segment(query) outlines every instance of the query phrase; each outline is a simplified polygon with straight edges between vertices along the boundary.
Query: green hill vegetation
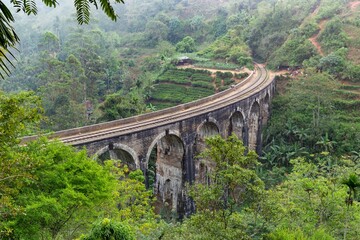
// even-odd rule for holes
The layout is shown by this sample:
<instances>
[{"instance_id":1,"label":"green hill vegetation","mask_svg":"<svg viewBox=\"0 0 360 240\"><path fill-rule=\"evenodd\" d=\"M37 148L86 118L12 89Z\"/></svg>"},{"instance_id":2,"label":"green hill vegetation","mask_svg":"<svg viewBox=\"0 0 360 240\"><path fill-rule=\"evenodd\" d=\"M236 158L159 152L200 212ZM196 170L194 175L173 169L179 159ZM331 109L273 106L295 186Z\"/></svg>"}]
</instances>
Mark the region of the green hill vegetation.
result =
<instances>
[{"instance_id":1,"label":"green hill vegetation","mask_svg":"<svg viewBox=\"0 0 360 240\"><path fill-rule=\"evenodd\" d=\"M21 40L12 74L1 81L0 108L0 239L140 239L358 239L360 222L360 23L360 2L347 0L268 0L264 1L232 0L134 0L114 7L119 16L116 23L95 11L89 25L80 26L76 24L66 2L54 9L40 9L37 17L16 14L16 29ZM52 131L123 118L188 102L219 92L247 77L246 68L251 70L253 61L263 63L277 75L277 93L272 101L271 118L263 130L263 150L258 156L253 152L247 152L241 141L232 136L225 139L218 137L206 140L208 148L200 156L218 164L208 176L211 185L198 183L186 186L186 193L195 200L196 213L179 220L174 213L155 213L153 192L145 187L141 170L131 172L119 162L96 162L86 156L86 151L77 151L58 142L41 139L25 145L20 144L20 137L34 133ZM187 66L177 66L180 58L186 56L193 62Z\"/></svg>"},{"instance_id":2,"label":"green hill vegetation","mask_svg":"<svg viewBox=\"0 0 360 240\"><path fill-rule=\"evenodd\" d=\"M155 84L147 102L155 107L159 110L160 109L185 103L209 96L217 92L227 89L232 85L248 76L247 73L238 74L234 75L234 73L217 71L214 76L209 70L200 70L191 68L179 69L174 68L165 71L158 76L154 82Z\"/></svg>"}]
</instances>

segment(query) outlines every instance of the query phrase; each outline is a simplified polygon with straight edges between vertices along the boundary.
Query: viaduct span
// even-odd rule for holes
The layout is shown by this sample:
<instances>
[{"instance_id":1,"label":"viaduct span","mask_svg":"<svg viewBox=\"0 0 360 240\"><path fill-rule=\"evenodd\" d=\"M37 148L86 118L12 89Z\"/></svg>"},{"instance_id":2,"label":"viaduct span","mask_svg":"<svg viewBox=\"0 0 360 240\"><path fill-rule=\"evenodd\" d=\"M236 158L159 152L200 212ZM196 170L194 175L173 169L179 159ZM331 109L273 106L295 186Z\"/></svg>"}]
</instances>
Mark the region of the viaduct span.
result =
<instances>
[{"instance_id":1,"label":"viaduct span","mask_svg":"<svg viewBox=\"0 0 360 240\"><path fill-rule=\"evenodd\" d=\"M144 173L147 180L146 184L154 186L154 193L158 196L158 206L168 206L169 210L176 211L181 214L191 211L192 205L187 203L187 199L183 192L184 182L205 181L206 176L211 167L209 163L195 157L204 147L204 138L218 134L224 137L234 133L240 138L249 149L261 152L261 129L268 119L270 101L274 93L275 84L265 68L259 65L255 65L255 71L245 80L229 89L214 95L192 102L163 110L115 121L56 132L51 137L59 138L63 142L80 148L85 146L88 150L89 154L97 156L101 159L119 159L126 163L130 169L141 169ZM155 163L149 164L150 159L156 159ZM157 169L148 169L152 165ZM30 136L24 141L32 140Z\"/></svg>"}]
</instances>

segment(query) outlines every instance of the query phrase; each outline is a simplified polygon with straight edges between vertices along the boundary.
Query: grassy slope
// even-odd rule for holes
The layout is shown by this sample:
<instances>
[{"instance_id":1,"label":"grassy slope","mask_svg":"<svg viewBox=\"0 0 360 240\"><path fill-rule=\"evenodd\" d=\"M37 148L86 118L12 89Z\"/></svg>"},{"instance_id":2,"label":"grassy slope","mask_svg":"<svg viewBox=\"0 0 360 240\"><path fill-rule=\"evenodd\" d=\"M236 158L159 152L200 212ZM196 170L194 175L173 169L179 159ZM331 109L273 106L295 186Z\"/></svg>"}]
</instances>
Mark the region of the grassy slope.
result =
<instances>
[{"instance_id":1,"label":"grassy slope","mask_svg":"<svg viewBox=\"0 0 360 240\"><path fill-rule=\"evenodd\" d=\"M336 128L336 131L345 131L349 136L352 134L357 134L360 130L360 84L359 80L352 82L338 79L337 84L327 90L319 88L312 94L321 94L327 91L332 91L331 97L329 99L332 111L331 118L334 124L340 126ZM346 45L349 51L348 50L347 60L352 63L358 65L360 64L360 21L358 20L360 16L360 1L352 1L347 4L345 9L330 18L323 19L319 19L316 11L305 20L308 21L314 21L318 24L319 32L311 38L316 41L316 36L322 32L327 23L336 17L340 18L343 25L343 29L348 38ZM356 142L355 138L348 139L345 133L338 134L338 138L341 134L342 138L337 139L337 145L343 145L343 152L352 151L357 149L352 148L351 142ZM286 89L291 89L286 86L292 81L285 80L277 82L281 84L280 95L291 97L283 91ZM301 77L295 77L296 79L293 83L295 84L299 81L305 83L305 81L310 81L313 73L309 72L309 76L305 78ZM317 42L313 45L317 45L317 49L322 49L321 42ZM307 85L305 84L302 88L298 87L298 92L306 89ZM320 55L321 57L325 56L329 53L325 51ZM348 142L350 147L348 148L343 144ZM278 116L273 116L273 118L278 117L282 114L281 112ZM274 109L274 114L276 115L276 109ZM313 147L316 148L315 144Z\"/></svg>"}]
</instances>

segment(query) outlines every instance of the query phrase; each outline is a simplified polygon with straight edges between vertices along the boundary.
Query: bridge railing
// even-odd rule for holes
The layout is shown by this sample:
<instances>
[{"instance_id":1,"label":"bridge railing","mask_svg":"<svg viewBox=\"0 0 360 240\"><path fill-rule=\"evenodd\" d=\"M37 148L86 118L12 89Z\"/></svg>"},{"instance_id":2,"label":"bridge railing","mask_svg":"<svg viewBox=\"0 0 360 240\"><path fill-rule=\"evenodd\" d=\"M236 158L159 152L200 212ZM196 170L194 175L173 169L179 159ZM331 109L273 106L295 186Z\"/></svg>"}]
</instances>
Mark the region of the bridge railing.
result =
<instances>
[{"instance_id":1,"label":"bridge railing","mask_svg":"<svg viewBox=\"0 0 360 240\"><path fill-rule=\"evenodd\" d=\"M200 105L224 96L233 91L237 90L243 86L248 80L254 76L255 71L252 71L248 77L239 83L230 88L220 92L198 100L168 108L152 112L131 117L112 121L80 127L71 129L63 130L48 134L45 135L50 138L61 138L90 132L94 132L106 129L110 129L114 127L118 127L122 125L129 124L135 122L145 121L168 114L191 108L195 106ZM39 136L27 136L22 139L22 142L26 142L34 140Z\"/></svg>"}]
</instances>

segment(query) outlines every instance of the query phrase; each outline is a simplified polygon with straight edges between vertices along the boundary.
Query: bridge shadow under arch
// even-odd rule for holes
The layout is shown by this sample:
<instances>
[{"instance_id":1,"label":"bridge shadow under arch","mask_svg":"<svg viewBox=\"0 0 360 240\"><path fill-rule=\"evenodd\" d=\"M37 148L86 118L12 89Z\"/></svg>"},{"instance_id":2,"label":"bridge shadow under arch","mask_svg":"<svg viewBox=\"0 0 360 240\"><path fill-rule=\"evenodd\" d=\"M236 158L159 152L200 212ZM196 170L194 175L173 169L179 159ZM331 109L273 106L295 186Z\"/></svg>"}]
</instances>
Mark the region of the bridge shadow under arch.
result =
<instances>
[{"instance_id":1,"label":"bridge shadow under arch","mask_svg":"<svg viewBox=\"0 0 360 240\"><path fill-rule=\"evenodd\" d=\"M261 109L262 123L263 127L267 122L270 114L270 100L269 93L266 93L266 95L264 99L262 100Z\"/></svg>"},{"instance_id":2,"label":"bridge shadow under arch","mask_svg":"<svg viewBox=\"0 0 360 240\"><path fill-rule=\"evenodd\" d=\"M95 158L99 159L101 161L110 160L121 160L122 164L126 164L129 168L131 170L135 170L140 168L139 159L135 151L129 147L123 144L117 143L110 143L109 145L101 149L95 153Z\"/></svg>"},{"instance_id":3,"label":"bridge shadow under arch","mask_svg":"<svg viewBox=\"0 0 360 240\"><path fill-rule=\"evenodd\" d=\"M155 209L157 213L161 213L166 218L171 218L174 213L181 214L182 208L179 203L182 203L182 192L184 184L184 168L185 146L178 133L174 132L166 132L157 136L150 146L147 156L146 165L147 167L146 171L147 185L149 188L153 188L154 193L157 197L157 201L155 205Z\"/></svg>"},{"instance_id":4,"label":"bridge shadow under arch","mask_svg":"<svg viewBox=\"0 0 360 240\"><path fill-rule=\"evenodd\" d=\"M220 134L220 131L217 123L215 119L211 118L210 118L205 121L201 123L197 129L197 133L195 143L195 155L201 154L200 153L205 150L206 146L205 140L206 138ZM214 166L215 165L211 162L205 159L198 158L195 156L194 160L195 170L195 181L201 183L209 183L209 180L208 175L211 171L211 170Z\"/></svg>"},{"instance_id":5,"label":"bridge shadow under arch","mask_svg":"<svg viewBox=\"0 0 360 240\"><path fill-rule=\"evenodd\" d=\"M246 128L245 119L243 113L239 111L235 111L231 116L230 119L229 128L229 132L228 130L229 135L234 134L241 140L243 141L244 145L246 145Z\"/></svg>"},{"instance_id":6,"label":"bridge shadow under arch","mask_svg":"<svg viewBox=\"0 0 360 240\"><path fill-rule=\"evenodd\" d=\"M256 100L252 105L250 109L248 121L249 126L248 127L249 130L248 133L249 138L248 143L249 146L248 146L250 150L256 150L256 149L259 144L260 137L260 131L259 133L261 123L260 106L258 102Z\"/></svg>"}]
</instances>

